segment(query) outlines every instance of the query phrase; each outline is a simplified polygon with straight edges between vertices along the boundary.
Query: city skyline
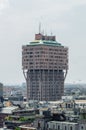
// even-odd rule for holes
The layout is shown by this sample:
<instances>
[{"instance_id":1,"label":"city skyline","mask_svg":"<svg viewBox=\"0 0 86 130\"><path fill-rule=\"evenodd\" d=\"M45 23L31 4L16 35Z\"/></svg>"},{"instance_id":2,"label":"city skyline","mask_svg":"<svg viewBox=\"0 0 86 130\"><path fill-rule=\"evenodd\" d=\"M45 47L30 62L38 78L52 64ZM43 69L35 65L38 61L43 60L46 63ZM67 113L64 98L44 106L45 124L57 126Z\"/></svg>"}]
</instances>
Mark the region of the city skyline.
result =
<instances>
[{"instance_id":1,"label":"city skyline","mask_svg":"<svg viewBox=\"0 0 86 130\"><path fill-rule=\"evenodd\" d=\"M45 34L52 34L56 35L57 39L56 40L69 48L69 67L68 74L66 79L66 83L75 82L81 82L86 83L86 79L85 78L86 74L85 69L86 63L85 59L86 55L85 51L86 43L85 45L86 40L85 35L86 31L86 27L85 22L86 24L86 19L84 14L86 10L86 2L85 0L81 1L79 0L73 1L75 0L70 0L70 2L67 0L64 3L64 0L55 0L53 3L53 0L40 0L33 1L24 0L26 1L14 0L0 0L0 60L1 58L0 67L0 81L4 84L20 84L25 81L24 77L22 73L22 62L21 57L22 45L24 45L33 40L35 32L36 33L38 33L38 28L40 21L41 23L41 30L45 32Z\"/></svg>"}]
</instances>

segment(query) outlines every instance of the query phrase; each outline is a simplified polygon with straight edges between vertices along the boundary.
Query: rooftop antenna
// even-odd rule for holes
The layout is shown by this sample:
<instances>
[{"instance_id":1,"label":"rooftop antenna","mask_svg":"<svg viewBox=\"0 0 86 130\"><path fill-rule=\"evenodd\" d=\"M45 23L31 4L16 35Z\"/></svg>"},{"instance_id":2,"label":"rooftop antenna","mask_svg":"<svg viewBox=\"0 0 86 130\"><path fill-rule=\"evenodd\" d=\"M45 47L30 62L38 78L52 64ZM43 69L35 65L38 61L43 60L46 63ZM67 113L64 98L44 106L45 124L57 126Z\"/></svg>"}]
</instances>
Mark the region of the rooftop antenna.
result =
<instances>
[{"instance_id":1,"label":"rooftop antenna","mask_svg":"<svg viewBox=\"0 0 86 130\"><path fill-rule=\"evenodd\" d=\"M53 35L52 31L51 33L51 37Z\"/></svg>"},{"instance_id":2,"label":"rooftop antenna","mask_svg":"<svg viewBox=\"0 0 86 130\"><path fill-rule=\"evenodd\" d=\"M42 33L44 36L44 30L43 28Z\"/></svg>"},{"instance_id":3,"label":"rooftop antenna","mask_svg":"<svg viewBox=\"0 0 86 130\"><path fill-rule=\"evenodd\" d=\"M41 23L39 23L39 35L41 32Z\"/></svg>"},{"instance_id":4,"label":"rooftop antenna","mask_svg":"<svg viewBox=\"0 0 86 130\"><path fill-rule=\"evenodd\" d=\"M53 35L52 30L51 28L51 37Z\"/></svg>"}]
</instances>

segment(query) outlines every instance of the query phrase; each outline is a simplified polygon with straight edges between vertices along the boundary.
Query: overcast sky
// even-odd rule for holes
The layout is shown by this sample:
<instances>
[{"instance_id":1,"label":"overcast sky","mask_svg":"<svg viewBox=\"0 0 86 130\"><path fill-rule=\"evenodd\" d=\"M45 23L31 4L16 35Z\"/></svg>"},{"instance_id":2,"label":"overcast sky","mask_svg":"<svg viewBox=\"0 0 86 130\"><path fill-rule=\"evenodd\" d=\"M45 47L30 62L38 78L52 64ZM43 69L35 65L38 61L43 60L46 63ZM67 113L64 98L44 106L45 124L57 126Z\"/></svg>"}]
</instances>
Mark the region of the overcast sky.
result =
<instances>
[{"instance_id":1,"label":"overcast sky","mask_svg":"<svg viewBox=\"0 0 86 130\"><path fill-rule=\"evenodd\" d=\"M69 69L68 74L66 79L66 83L75 82L82 82L86 83L86 0L34 0L0 0L0 81L4 84L20 84L23 82L25 82L22 71L22 66L21 61L22 63L21 57L22 59L22 52L21 54L23 44L27 44L27 42L32 41L34 38L34 34L39 32L38 31L38 26L41 21L42 30L44 30L46 34L51 34L51 32L57 37L57 41L62 43L64 45L69 47Z\"/></svg>"}]
</instances>

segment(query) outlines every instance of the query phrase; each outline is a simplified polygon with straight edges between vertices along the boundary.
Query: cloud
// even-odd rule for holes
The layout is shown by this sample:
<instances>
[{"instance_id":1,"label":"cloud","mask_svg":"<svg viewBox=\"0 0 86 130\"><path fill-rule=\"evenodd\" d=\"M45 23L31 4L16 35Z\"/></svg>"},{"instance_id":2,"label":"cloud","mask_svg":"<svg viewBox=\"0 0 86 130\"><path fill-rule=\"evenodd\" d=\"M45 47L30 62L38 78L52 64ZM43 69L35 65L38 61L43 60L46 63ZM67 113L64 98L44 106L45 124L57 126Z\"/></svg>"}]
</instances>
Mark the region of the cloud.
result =
<instances>
[{"instance_id":1,"label":"cloud","mask_svg":"<svg viewBox=\"0 0 86 130\"><path fill-rule=\"evenodd\" d=\"M80 1L82 0L71 0L71 4L73 5L80 6L78 5L82 6L80 5L86 5L86 0Z\"/></svg>"},{"instance_id":2,"label":"cloud","mask_svg":"<svg viewBox=\"0 0 86 130\"><path fill-rule=\"evenodd\" d=\"M0 0L0 13L2 13L2 11L8 7L9 7L9 0Z\"/></svg>"}]
</instances>

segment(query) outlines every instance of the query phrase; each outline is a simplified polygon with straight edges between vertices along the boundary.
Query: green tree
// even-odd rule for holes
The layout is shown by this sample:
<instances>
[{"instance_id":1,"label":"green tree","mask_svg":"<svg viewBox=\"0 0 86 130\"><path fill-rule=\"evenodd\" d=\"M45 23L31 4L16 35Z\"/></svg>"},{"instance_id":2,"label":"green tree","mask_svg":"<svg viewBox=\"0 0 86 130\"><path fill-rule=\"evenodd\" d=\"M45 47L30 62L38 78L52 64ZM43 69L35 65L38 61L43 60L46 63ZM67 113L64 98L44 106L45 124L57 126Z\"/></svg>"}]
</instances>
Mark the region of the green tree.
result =
<instances>
[{"instance_id":1,"label":"green tree","mask_svg":"<svg viewBox=\"0 0 86 130\"><path fill-rule=\"evenodd\" d=\"M16 126L15 130L21 130L21 128L17 127Z\"/></svg>"}]
</instances>

